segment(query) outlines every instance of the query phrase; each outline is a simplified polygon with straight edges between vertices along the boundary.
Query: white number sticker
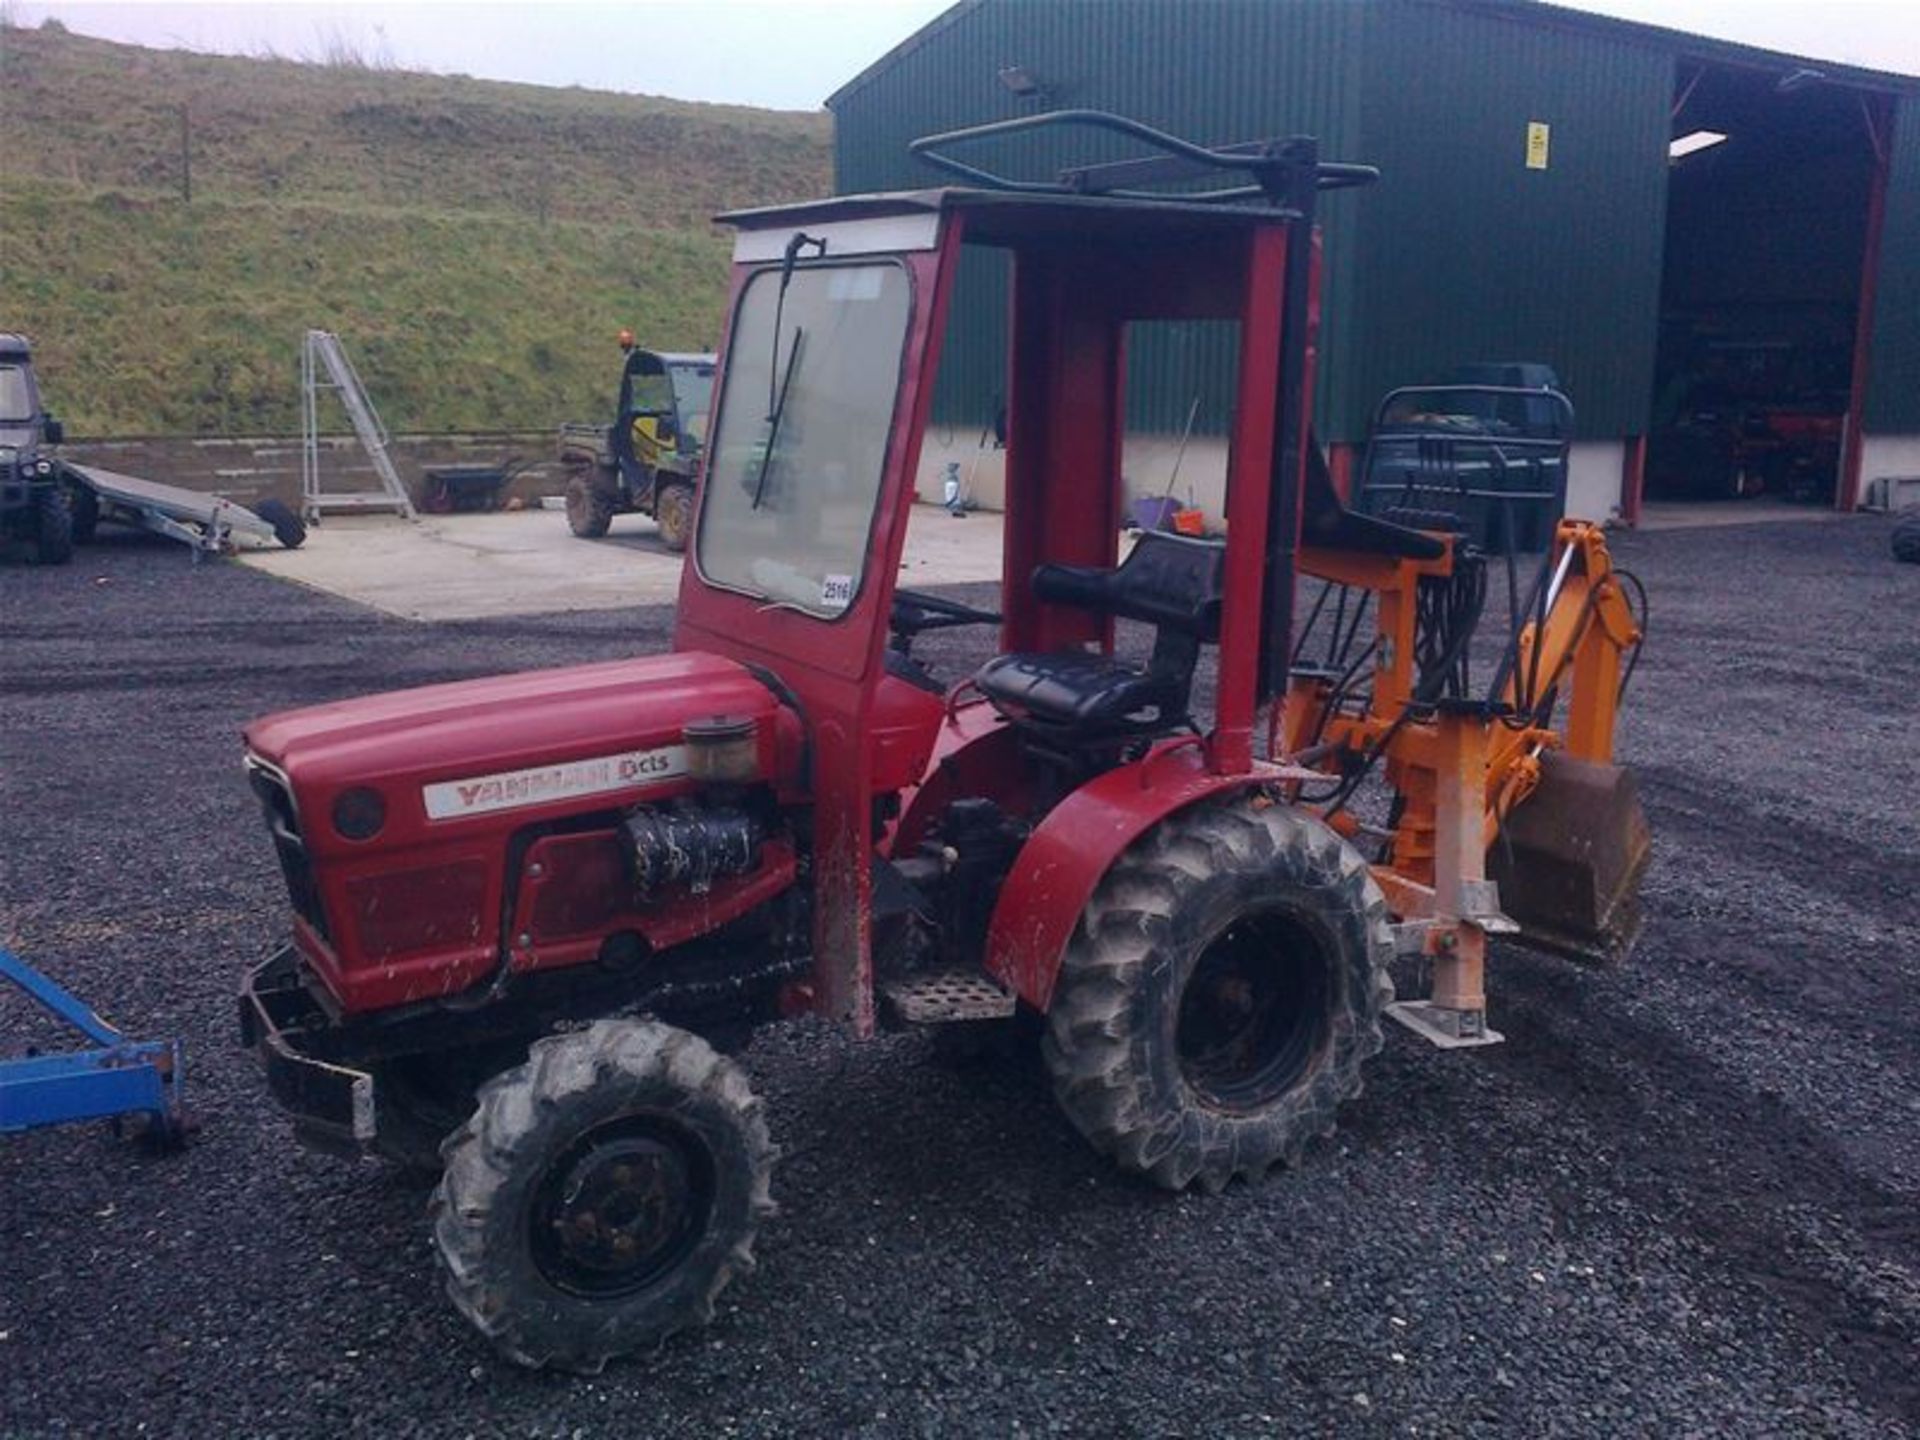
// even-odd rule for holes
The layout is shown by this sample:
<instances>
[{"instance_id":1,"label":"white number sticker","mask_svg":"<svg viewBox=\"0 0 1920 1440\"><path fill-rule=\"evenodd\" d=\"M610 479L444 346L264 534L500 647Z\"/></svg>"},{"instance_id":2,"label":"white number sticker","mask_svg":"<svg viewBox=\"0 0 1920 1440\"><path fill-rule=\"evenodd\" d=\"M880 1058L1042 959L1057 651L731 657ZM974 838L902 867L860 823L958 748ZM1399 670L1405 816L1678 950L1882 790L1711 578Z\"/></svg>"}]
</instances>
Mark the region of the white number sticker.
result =
<instances>
[{"instance_id":1,"label":"white number sticker","mask_svg":"<svg viewBox=\"0 0 1920 1440\"><path fill-rule=\"evenodd\" d=\"M827 575L822 581L821 603L824 608L842 610L851 604L854 592L854 584L852 575Z\"/></svg>"}]
</instances>

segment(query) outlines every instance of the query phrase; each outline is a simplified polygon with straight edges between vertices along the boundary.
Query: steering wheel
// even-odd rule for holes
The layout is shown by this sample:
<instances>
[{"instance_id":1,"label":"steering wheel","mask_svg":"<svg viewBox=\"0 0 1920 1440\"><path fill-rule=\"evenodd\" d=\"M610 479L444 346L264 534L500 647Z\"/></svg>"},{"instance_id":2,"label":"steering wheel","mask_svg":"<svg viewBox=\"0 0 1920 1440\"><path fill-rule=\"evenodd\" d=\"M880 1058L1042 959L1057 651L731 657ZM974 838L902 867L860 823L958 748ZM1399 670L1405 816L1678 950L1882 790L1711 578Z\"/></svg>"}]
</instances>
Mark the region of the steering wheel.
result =
<instances>
[{"instance_id":1,"label":"steering wheel","mask_svg":"<svg viewBox=\"0 0 1920 1440\"><path fill-rule=\"evenodd\" d=\"M890 620L891 630L906 642L923 633L972 625L1002 623L1002 614L934 595L899 587L894 593Z\"/></svg>"}]
</instances>

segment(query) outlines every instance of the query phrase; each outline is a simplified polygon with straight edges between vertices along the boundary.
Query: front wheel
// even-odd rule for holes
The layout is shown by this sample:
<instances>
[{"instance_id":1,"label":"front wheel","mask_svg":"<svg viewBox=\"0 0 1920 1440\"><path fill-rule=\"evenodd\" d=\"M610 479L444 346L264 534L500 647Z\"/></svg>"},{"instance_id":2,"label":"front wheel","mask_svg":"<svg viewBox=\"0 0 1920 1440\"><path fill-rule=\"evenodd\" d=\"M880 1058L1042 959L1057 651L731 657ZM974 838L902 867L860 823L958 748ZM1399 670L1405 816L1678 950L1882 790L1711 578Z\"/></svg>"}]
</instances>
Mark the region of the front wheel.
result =
<instances>
[{"instance_id":1,"label":"front wheel","mask_svg":"<svg viewBox=\"0 0 1920 1440\"><path fill-rule=\"evenodd\" d=\"M523 1365L595 1373L613 1359L711 1319L717 1295L736 1275L749 1271L759 1223L773 1211L768 1182L776 1153L745 1075L695 1035L654 1021L602 1020L587 1029L538 1041L525 1063L483 1086L477 1110L443 1146L446 1169L432 1202L435 1238L453 1304L509 1358Z\"/></svg>"},{"instance_id":2,"label":"front wheel","mask_svg":"<svg viewBox=\"0 0 1920 1440\"><path fill-rule=\"evenodd\" d=\"M42 486L34 495L34 561L41 565L63 565L71 560L74 547L74 516L70 497L63 483Z\"/></svg>"},{"instance_id":3,"label":"front wheel","mask_svg":"<svg viewBox=\"0 0 1920 1440\"><path fill-rule=\"evenodd\" d=\"M1388 970L1393 948L1384 899L1358 852L1317 819L1284 805L1244 799L1179 813L1163 821L1116 862L1093 895L1064 960L1042 1048L1062 1110L1095 1149L1170 1190L1195 1183L1216 1191L1236 1177L1256 1179L1277 1163L1293 1163L1309 1140L1332 1131L1337 1107L1360 1092L1362 1066L1382 1045L1380 1017L1393 992Z\"/></svg>"},{"instance_id":4,"label":"front wheel","mask_svg":"<svg viewBox=\"0 0 1920 1440\"><path fill-rule=\"evenodd\" d=\"M691 534L693 511L692 493L690 487L681 483L663 484L656 483L655 518L663 544L674 553L685 552Z\"/></svg>"}]
</instances>

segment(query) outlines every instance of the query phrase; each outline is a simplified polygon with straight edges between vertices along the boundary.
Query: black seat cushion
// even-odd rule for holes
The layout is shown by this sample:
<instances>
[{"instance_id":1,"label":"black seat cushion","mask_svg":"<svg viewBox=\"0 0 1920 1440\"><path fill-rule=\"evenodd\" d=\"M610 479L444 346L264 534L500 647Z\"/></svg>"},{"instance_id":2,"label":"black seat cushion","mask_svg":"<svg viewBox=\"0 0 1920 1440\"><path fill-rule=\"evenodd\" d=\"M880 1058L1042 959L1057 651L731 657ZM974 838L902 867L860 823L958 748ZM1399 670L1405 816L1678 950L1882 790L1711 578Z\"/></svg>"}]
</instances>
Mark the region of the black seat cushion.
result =
<instances>
[{"instance_id":1,"label":"black seat cushion","mask_svg":"<svg viewBox=\"0 0 1920 1440\"><path fill-rule=\"evenodd\" d=\"M1092 737L1143 734L1172 727L1183 719L1184 688L1175 676L1157 676L1099 653L1013 653L992 659L976 675L975 682L997 710L1015 722Z\"/></svg>"}]
</instances>

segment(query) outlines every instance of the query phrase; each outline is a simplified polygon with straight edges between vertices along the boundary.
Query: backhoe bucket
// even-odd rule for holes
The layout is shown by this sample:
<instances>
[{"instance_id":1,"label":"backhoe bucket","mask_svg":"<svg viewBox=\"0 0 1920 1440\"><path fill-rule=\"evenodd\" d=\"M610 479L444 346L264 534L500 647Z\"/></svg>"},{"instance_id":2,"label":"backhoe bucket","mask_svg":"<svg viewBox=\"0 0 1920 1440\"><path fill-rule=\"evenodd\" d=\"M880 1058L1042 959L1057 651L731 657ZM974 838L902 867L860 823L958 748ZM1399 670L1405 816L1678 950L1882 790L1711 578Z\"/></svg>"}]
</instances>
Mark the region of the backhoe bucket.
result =
<instances>
[{"instance_id":1,"label":"backhoe bucket","mask_svg":"<svg viewBox=\"0 0 1920 1440\"><path fill-rule=\"evenodd\" d=\"M1596 963L1616 963L1628 955L1640 931L1639 887L1651 850L1650 832L1631 772L1615 765L1584 761L1551 751L1541 754L1541 780L1529 797L1509 816L1488 857L1489 872L1497 882L1502 910L1521 927L1517 939L1532 946Z\"/></svg>"}]
</instances>

